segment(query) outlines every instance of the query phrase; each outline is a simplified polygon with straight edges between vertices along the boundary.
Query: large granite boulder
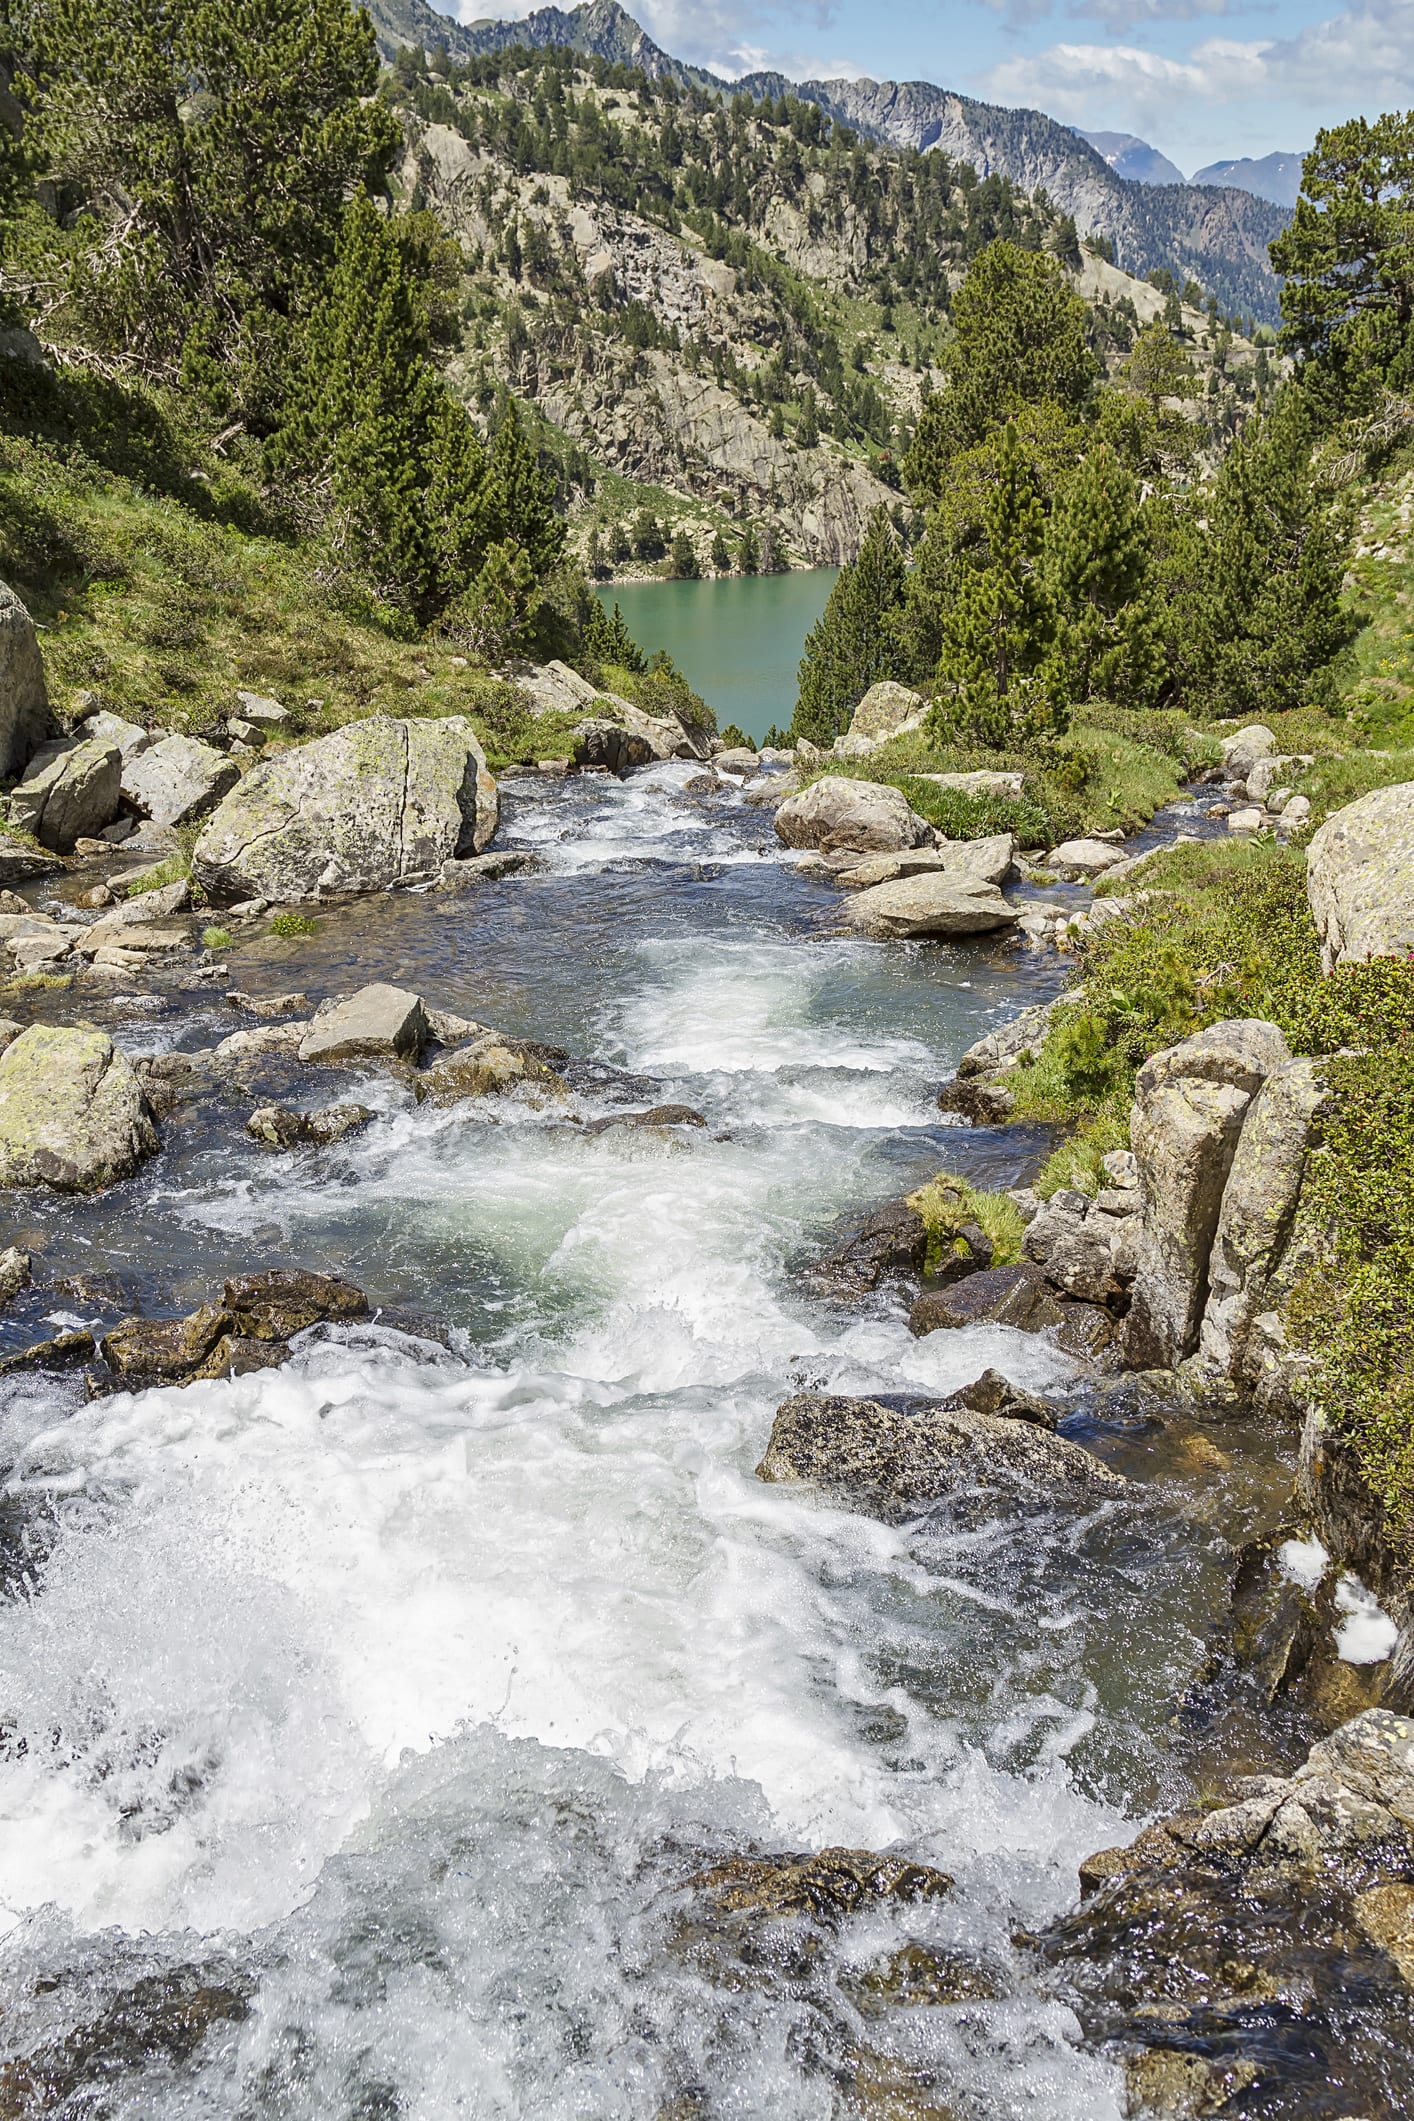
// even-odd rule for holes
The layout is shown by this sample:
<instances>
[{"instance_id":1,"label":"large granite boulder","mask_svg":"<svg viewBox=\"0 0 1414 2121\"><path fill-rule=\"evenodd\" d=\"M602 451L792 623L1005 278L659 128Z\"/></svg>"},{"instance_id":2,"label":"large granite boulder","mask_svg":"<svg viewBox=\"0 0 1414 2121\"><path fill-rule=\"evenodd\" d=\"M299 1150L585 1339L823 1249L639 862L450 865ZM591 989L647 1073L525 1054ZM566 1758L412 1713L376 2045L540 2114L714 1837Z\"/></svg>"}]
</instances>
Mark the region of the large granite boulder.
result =
<instances>
[{"instance_id":1,"label":"large granite boulder","mask_svg":"<svg viewBox=\"0 0 1414 2121\"><path fill-rule=\"evenodd\" d=\"M1016 924L1020 913L1006 901L998 887L966 871L945 870L901 879L862 890L847 901L842 911L848 924L862 933L886 937L942 937L983 933Z\"/></svg>"},{"instance_id":2,"label":"large granite boulder","mask_svg":"<svg viewBox=\"0 0 1414 2121\"><path fill-rule=\"evenodd\" d=\"M9 586L0 582L0 780L21 772L38 747L54 732L41 655L33 622L24 604Z\"/></svg>"},{"instance_id":3,"label":"large granite boulder","mask_svg":"<svg viewBox=\"0 0 1414 2121\"><path fill-rule=\"evenodd\" d=\"M318 1011L297 1048L298 1058L304 1063L337 1063L365 1059L400 1060L418 1058L431 1033L423 1002L419 996L386 983L372 983L340 1002Z\"/></svg>"},{"instance_id":4,"label":"large granite boulder","mask_svg":"<svg viewBox=\"0 0 1414 2121\"><path fill-rule=\"evenodd\" d=\"M910 724L917 724L927 712L928 704L919 694L893 681L883 680L871 687L854 710L848 734L852 738L864 738L874 743L894 735Z\"/></svg>"},{"instance_id":5,"label":"large granite boulder","mask_svg":"<svg viewBox=\"0 0 1414 2121\"><path fill-rule=\"evenodd\" d=\"M779 1407L758 1477L769 1483L808 1482L846 1491L861 1506L883 1515L903 1513L938 1499L965 1494L973 1501L999 1497L1043 1507L1059 1498L1093 1498L1124 1493L1127 1484L1086 1450L1051 1433L1032 1420L989 1413L967 1405L961 1393L944 1403L904 1411L872 1400L802 1392Z\"/></svg>"},{"instance_id":6,"label":"large granite boulder","mask_svg":"<svg viewBox=\"0 0 1414 2121\"><path fill-rule=\"evenodd\" d=\"M1207 1365L1248 1385L1255 1382L1252 1337L1258 1318L1273 1306L1272 1284L1290 1243L1315 1122L1328 1095L1321 1062L1300 1056L1275 1068L1254 1096L1241 1131L1223 1197L1207 1270L1208 1294L1200 1331L1199 1353Z\"/></svg>"},{"instance_id":7,"label":"large granite boulder","mask_svg":"<svg viewBox=\"0 0 1414 2121\"><path fill-rule=\"evenodd\" d=\"M1322 942L1325 970L1341 963L1414 952L1414 783L1403 783L1372 792L1333 814L1313 835L1307 855L1308 901Z\"/></svg>"},{"instance_id":8,"label":"large granite boulder","mask_svg":"<svg viewBox=\"0 0 1414 2121\"><path fill-rule=\"evenodd\" d=\"M62 1191L95 1192L128 1177L160 1146L147 1101L132 1065L104 1033L93 1028L34 1025L17 1037L0 1056L0 1184L21 1187L46 1185Z\"/></svg>"},{"instance_id":9,"label":"large granite boulder","mask_svg":"<svg viewBox=\"0 0 1414 2121\"><path fill-rule=\"evenodd\" d=\"M1131 1118L1131 1146L1138 1163L1143 1200L1134 1295L1126 1339L1126 1360L1134 1367L1170 1366L1196 1350L1208 1288L1209 1262L1228 1179L1250 1103L1270 1075L1291 1060L1284 1038L1275 1025L1256 1019L1221 1022L1152 1057L1139 1072Z\"/></svg>"},{"instance_id":10,"label":"large granite boulder","mask_svg":"<svg viewBox=\"0 0 1414 2121\"><path fill-rule=\"evenodd\" d=\"M829 774L780 804L775 816L776 835L789 847L881 853L905 850L931 843L931 828L911 808L901 791L891 786Z\"/></svg>"},{"instance_id":11,"label":"large granite boulder","mask_svg":"<svg viewBox=\"0 0 1414 2121\"><path fill-rule=\"evenodd\" d=\"M1245 782L1259 761L1277 755L1278 739L1269 727L1259 723L1246 726L1220 744L1224 766L1234 780Z\"/></svg>"},{"instance_id":12,"label":"large granite boulder","mask_svg":"<svg viewBox=\"0 0 1414 2121\"><path fill-rule=\"evenodd\" d=\"M499 817L496 787L470 722L461 717L397 720L377 715L255 765L210 818L193 852L193 874L216 900L267 899L287 901L382 890L437 876L447 860L483 851Z\"/></svg>"},{"instance_id":13,"label":"large granite boulder","mask_svg":"<svg viewBox=\"0 0 1414 2121\"><path fill-rule=\"evenodd\" d=\"M70 852L79 838L96 836L115 820L120 806L121 754L116 746L98 739L63 740L41 746L8 801L8 821L12 829L24 831L58 854Z\"/></svg>"},{"instance_id":14,"label":"large granite boulder","mask_svg":"<svg viewBox=\"0 0 1414 2121\"><path fill-rule=\"evenodd\" d=\"M240 779L237 762L205 742L182 735L169 735L154 743L129 747L124 756L120 789L125 803L158 826L174 827L204 816Z\"/></svg>"}]
</instances>

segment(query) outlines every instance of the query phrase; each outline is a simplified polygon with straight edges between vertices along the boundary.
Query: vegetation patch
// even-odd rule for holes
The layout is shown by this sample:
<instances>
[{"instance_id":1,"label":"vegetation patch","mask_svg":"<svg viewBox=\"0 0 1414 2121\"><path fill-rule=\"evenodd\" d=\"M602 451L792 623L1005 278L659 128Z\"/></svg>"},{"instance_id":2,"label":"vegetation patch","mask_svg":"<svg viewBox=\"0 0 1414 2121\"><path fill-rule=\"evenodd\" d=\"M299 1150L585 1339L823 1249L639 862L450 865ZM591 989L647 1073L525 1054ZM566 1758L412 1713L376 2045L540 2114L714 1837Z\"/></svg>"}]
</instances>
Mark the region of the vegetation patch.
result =
<instances>
[{"instance_id":1,"label":"vegetation patch","mask_svg":"<svg viewBox=\"0 0 1414 2121\"><path fill-rule=\"evenodd\" d=\"M936 1274L950 1257L966 1253L966 1242L958 1236L964 1225L973 1224L982 1230L993 1247L993 1264L1011 1264L1020 1260L1026 1223L1018 1207L1005 1194L978 1189L962 1178L943 1171L908 1198L908 1203L921 1217L929 1232L925 1271Z\"/></svg>"}]
</instances>

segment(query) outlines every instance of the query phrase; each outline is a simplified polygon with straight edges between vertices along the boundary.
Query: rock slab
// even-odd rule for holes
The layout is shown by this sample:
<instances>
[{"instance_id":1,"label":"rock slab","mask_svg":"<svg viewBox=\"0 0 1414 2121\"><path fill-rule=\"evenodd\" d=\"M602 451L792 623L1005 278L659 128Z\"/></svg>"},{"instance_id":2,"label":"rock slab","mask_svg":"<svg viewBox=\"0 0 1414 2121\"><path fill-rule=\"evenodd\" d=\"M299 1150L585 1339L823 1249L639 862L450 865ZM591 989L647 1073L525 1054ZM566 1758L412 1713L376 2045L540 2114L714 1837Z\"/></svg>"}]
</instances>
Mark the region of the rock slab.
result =
<instances>
[{"instance_id":1,"label":"rock slab","mask_svg":"<svg viewBox=\"0 0 1414 2121\"><path fill-rule=\"evenodd\" d=\"M149 1108L134 1068L101 1030L37 1025L20 1034L0 1056L0 1184L21 1187L45 1185L60 1191L92 1193L129 1177L160 1146Z\"/></svg>"},{"instance_id":2,"label":"rock slab","mask_svg":"<svg viewBox=\"0 0 1414 2121\"><path fill-rule=\"evenodd\" d=\"M1414 950L1414 783L1403 783L1372 792L1333 814L1313 835L1307 854L1307 891L1311 910L1322 944L1324 965L1328 973L1335 965L1387 956L1404 956Z\"/></svg>"},{"instance_id":3,"label":"rock slab","mask_svg":"<svg viewBox=\"0 0 1414 2121\"><path fill-rule=\"evenodd\" d=\"M23 602L8 585L0 583L0 779L7 779L23 770L39 746L54 732L41 655L33 622Z\"/></svg>"}]
</instances>

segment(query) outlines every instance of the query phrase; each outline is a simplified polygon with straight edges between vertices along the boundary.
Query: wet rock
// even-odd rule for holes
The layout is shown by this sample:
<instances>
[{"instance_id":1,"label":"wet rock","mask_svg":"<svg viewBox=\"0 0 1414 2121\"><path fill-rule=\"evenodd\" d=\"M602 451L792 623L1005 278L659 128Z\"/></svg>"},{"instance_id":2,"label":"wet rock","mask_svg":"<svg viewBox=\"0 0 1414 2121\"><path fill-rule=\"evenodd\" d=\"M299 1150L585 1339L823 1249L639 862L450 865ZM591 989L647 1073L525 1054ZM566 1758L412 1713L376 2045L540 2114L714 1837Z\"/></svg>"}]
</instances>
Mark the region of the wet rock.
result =
<instances>
[{"instance_id":1,"label":"wet rock","mask_svg":"<svg viewBox=\"0 0 1414 2121\"><path fill-rule=\"evenodd\" d=\"M1175 2115L1249 2111L1334 2116L1401 2112L1411 2016L1402 1956L1409 1897L1414 1890L1414 1723L1374 1708L1315 1746L1293 1776L1240 1779L1217 1808L1177 1811L1146 1829L1130 1847L1100 1852L1081 1867L1083 1905L1037 1941L1042 1960L1062 1976L1088 2036L1129 2053L1131 2081L1151 2112ZM1241 2093L1261 2081L1261 2109L1248 2107ZM1183 2058L1205 2064L1196 2074Z\"/></svg>"},{"instance_id":2,"label":"wet rock","mask_svg":"<svg viewBox=\"0 0 1414 2121\"><path fill-rule=\"evenodd\" d=\"M241 1063L259 1059L268 1055L281 1054L296 1057L311 1027L309 1022L298 1021L263 1025L238 1031L221 1040L214 1050L214 1057L219 1063Z\"/></svg>"},{"instance_id":3,"label":"wet rock","mask_svg":"<svg viewBox=\"0 0 1414 2121\"><path fill-rule=\"evenodd\" d=\"M298 1047L298 1058L305 1063L333 1063L364 1059L406 1060L418 1057L431 1034L422 1001L417 995L384 983L373 983L327 1009L318 1011Z\"/></svg>"},{"instance_id":4,"label":"wet rock","mask_svg":"<svg viewBox=\"0 0 1414 2121\"><path fill-rule=\"evenodd\" d=\"M0 1252L0 1310L4 1310L31 1281L31 1256L21 1247L12 1245Z\"/></svg>"},{"instance_id":5,"label":"wet rock","mask_svg":"<svg viewBox=\"0 0 1414 2121\"><path fill-rule=\"evenodd\" d=\"M37 1025L19 1035L0 1056L0 1184L22 1187L44 1185L63 1191L95 1192L130 1176L160 1146L150 1110L133 1067L102 1031Z\"/></svg>"},{"instance_id":6,"label":"wet rock","mask_svg":"<svg viewBox=\"0 0 1414 2121\"><path fill-rule=\"evenodd\" d=\"M487 1031L440 1056L413 1079L418 1101L446 1104L525 1088L556 1096L566 1094L565 1082L546 1054L554 1051ZM567 1057L556 1053L561 1063Z\"/></svg>"},{"instance_id":7,"label":"wet rock","mask_svg":"<svg viewBox=\"0 0 1414 2121\"><path fill-rule=\"evenodd\" d=\"M29 845L24 845L0 833L0 883L7 885L55 875L62 871L63 865L60 860Z\"/></svg>"},{"instance_id":8,"label":"wet rock","mask_svg":"<svg viewBox=\"0 0 1414 2121\"><path fill-rule=\"evenodd\" d=\"M218 902L263 897L288 904L322 895L377 891L439 876L444 862L484 851L499 818L496 788L469 720L458 716L406 721L374 716L255 764L209 819L193 852L193 875Z\"/></svg>"},{"instance_id":9,"label":"wet rock","mask_svg":"<svg viewBox=\"0 0 1414 2121\"><path fill-rule=\"evenodd\" d=\"M616 1112L585 1123L583 1131L587 1134L596 1135L620 1128L639 1129L653 1129L685 1126L702 1129L708 1125L706 1117L693 1108L680 1104L666 1104L643 1111Z\"/></svg>"},{"instance_id":10,"label":"wet rock","mask_svg":"<svg viewBox=\"0 0 1414 2121\"><path fill-rule=\"evenodd\" d=\"M311 1007L308 996L301 992L294 991L268 996L256 996L240 990L229 990L225 998L228 1005L264 1017L284 1017L307 1014Z\"/></svg>"},{"instance_id":11,"label":"wet rock","mask_svg":"<svg viewBox=\"0 0 1414 2121\"><path fill-rule=\"evenodd\" d=\"M41 745L53 734L53 726L42 661L34 625L23 602L9 586L0 582L0 779L7 779L21 772Z\"/></svg>"},{"instance_id":12,"label":"wet rock","mask_svg":"<svg viewBox=\"0 0 1414 2121\"><path fill-rule=\"evenodd\" d=\"M1019 915L995 886L966 873L948 871L911 877L858 892L842 909L847 924L863 933L886 937L942 937L985 933L1014 924Z\"/></svg>"},{"instance_id":13,"label":"wet rock","mask_svg":"<svg viewBox=\"0 0 1414 2121\"><path fill-rule=\"evenodd\" d=\"M917 1277L924 1271L930 1233L921 1215L905 1200L895 1200L878 1209L842 1243L813 1263L806 1271L806 1278L824 1293L849 1299L869 1293L887 1278L898 1275Z\"/></svg>"},{"instance_id":14,"label":"wet rock","mask_svg":"<svg viewBox=\"0 0 1414 2121\"><path fill-rule=\"evenodd\" d=\"M199 1088L201 1080L201 1064L192 1056L170 1053L160 1055L140 1056L133 1060L134 1071L152 1111L159 1118L177 1109Z\"/></svg>"},{"instance_id":15,"label":"wet rock","mask_svg":"<svg viewBox=\"0 0 1414 2121\"><path fill-rule=\"evenodd\" d=\"M574 763L583 768L601 768L620 778L639 768L654 762L658 754L648 735L631 730L612 720L593 717L577 725L572 736Z\"/></svg>"},{"instance_id":16,"label":"wet rock","mask_svg":"<svg viewBox=\"0 0 1414 2121\"><path fill-rule=\"evenodd\" d=\"M1038 1056L1048 1034L1051 1018L1058 1003L1050 1002L1031 1006L978 1039L960 1058L957 1073L960 1078L996 1077Z\"/></svg>"},{"instance_id":17,"label":"wet rock","mask_svg":"<svg viewBox=\"0 0 1414 2121\"><path fill-rule=\"evenodd\" d=\"M972 1272L954 1286L926 1291L915 1303L909 1317L909 1329L918 1338L940 1329L955 1329L987 1323L1009 1326L1032 1333L1060 1324L1061 1311L1043 1271L1028 1262Z\"/></svg>"},{"instance_id":18,"label":"wet rock","mask_svg":"<svg viewBox=\"0 0 1414 2121\"><path fill-rule=\"evenodd\" d=\"M986 1507L986 1497L1041 1504L1059 1499L1123 1494L1128 1484L1085 1450L1028 1419L1013 1419L966 1406L956 1394L952 1402L903 1411L871 1400L804 1393L789 1399L777 1410L767 1451L756 1473L770 1483L805 1481L846 1491L858 1505L886 1516L947 1497L967 1497Z\"/></svg>"},{"instance_id":19,"label":"wet rock","mask_svg":"<svg viewBox=\"0 0 1414 2121\"><path fill-rule=\"evenodd\" d=\"M159 1320L128 1319L103 1338L101 1352L113 1382L126 1388L217 1379L279 1364L287 1358L294 1335L320 1323L366 1319L370 1309L362 1291L336 1277L297 1270L270 1270L265 1273L228 1280L220 1303L206 1303L184 1318Z\"/></svg>"},{"instance_id":20,"label":"wet rock","mask_svg":"<svg viewBox=\"0 0 1414 2121\"><path fill-rule=\"evenodd\" d=\"M545 865L541 858L529 850L501 850L443 863L440 882L449 888L499 880L507 876L541 868Z\"/></svg>"},{"instance_id":21,"label":"wet rock","mask_svg":"<svg viewBox=\"0 0 1414 2121\"><path fill-rule=\"evenodd\" d=\"M375 1116L371 1109L357 1104L330 1106L319 1111L305 1111L273 1105L262 1106L252 1113L246 1123L246 1131L263 1145L284 1150L303 1145L325 1146L343 1139L371 1123Z\"/></svg>"},{"instance_id":22,"label":"wet rock","mask_svg":"<svg viewBox=\"0 0 1414 2121\"><path fill-rule=\"evenodd\" d=\"M1414 948L1414 784L1410 782L1379 789L1336 811L1312 836L1307 855L1307 895L1321 941L1326 971L1338 964L1386 956L1406 957Z\"/></svg>"},{"instance_id":23,"label":"wet rock","mask_svg":"<svg viewBox=\"0 0 1414 2121\"><path fill-rule=\"evenodd\" d=\"M693 1875L686 1888L702 1897L717 1915L748 1924L801 1916L832 1929L856 1913L888 1904L914 1904L943 1898L952 1891L953 1878L934 1868L865 1850L830 1846L813 1854L794 1853L729 1858Z\"/></svg>"},{"instance_id":24,"label":"wet rock","mask_svg":"<svg viewBox=\"0 0 1414 2121\"><path fill-rule=\"evenodd\" d=\"M1101 1361L1117 1345L1117 1325L1113 1314L1101 1304L1063 1299L1060 1305L1061 1318L1054 1334L1056 1345L1077 1360L1092 1363Z\"/></svg>"},{"instance_id":25,"label":"wet rock","mask_svg":"<svg viewBox=\"0 0 1414 2121\"><path fill-rule=\"evenodd\" d=\"M955 1079L942 1087L936 1103L941 1111L957 1113L973 1126L1001 1125L1009 1118L1015 1106L1015 1095L1000 1082L980 1079Z\"/></svg>"},{"instance_id":26,"label":"wet rock","mask_svg":"<svg viewBox=\"0 0 1414 2121\"><path fill-rule=\"evenodd\" d=\"M65 739L44 745L37 752L8 800L7 819L12 830L25 832L56 853L71 852L79 838L94 836L113 820L118 811L121 756L116 747L98 741Z\"/></svg>"},{"instance_id":27,"label":"wet rock","mask_svg":"<svg viewBox=\"0 0 1414 2121\"><path fill-rule=\"evenodd\" d=\"M787 847L852 849L862 853L894 852L931 844L931 828L913 812L902 792L890 786L827 775L799 794L792 794L777 809L774 830Z\"/></svg>"},{"instance_id":28,"label":"wet rock","mask_svg":"<svg viewBox=\"0 0 1414 2121\"><path fill-rule=\"evenodd\" d=\"M973 1383L958 1390L940 1404L947 1410L966 1409L987 1415L1025 1421L1054 1432L1059 1418L1056 1408L1042 1398L1024 1391L995 1368L989 1368Z\"/></svg>"},{"instance_id":29,"label":"wet rock","mask_svg":"<svg viewBox=\"0 0 1414 2121\"><path fill-rule=\"evenodd\" d=\"M1133 1368L1169 1367L1195 1352L1206 1298L1208 1267L1225 1189L1250 1101L1269 1075L1291 1059L1278 1028L1261 1020L1236 1020L1216 1025L1152 1057L1139 1072L1131 1121L1131 1142L1141 1175L1144 1204L1125 1360Z\"/></svg>"},{"instance_id":30,"label":"wet rock","mask_svg":"<svg viewBox=\"0 0 1414 2121\"><path fill-rule=\"evenodd\" d=\"M41 2116L104 2112L114 2086L164 2063L169 2067L189 2061L215 2029L240 2022L249 2014L249 2000L239 1985L213 1979L210 1973L194 1965L140 1978L106 2002L101 2014L62 2036L46 2040L30 2052L0 2064L0 2116L6 2121L40 2121Z\"/></svg>"},{"instance_id":31,"label":"wet rock","mask_svg":"<svg viewBox=\"0 0 1414 2121\"><path fill-rule=\"evenodd\" d=\"M370 1313L367 1298L357 1286L333 1275L296 1269L272 1269L261 1273L233 1278L224 1283L224 1305L241 1316L242 1330L261 1337L286 1339L315 1324L366 1319Z\"/></svg>"},{"instance_id":32,"label":"wet rock","mask_svg":"<svg viewBox=\"0 0 1414 2121\"><path fill-rule=\"evenodd\" d=\"M95 1352L95 1337L85 1329L62 1333L34 1344L0 1361L0 1377L28 1371L70 1368L90 1360Z\"/></svg>"}]
</instances>

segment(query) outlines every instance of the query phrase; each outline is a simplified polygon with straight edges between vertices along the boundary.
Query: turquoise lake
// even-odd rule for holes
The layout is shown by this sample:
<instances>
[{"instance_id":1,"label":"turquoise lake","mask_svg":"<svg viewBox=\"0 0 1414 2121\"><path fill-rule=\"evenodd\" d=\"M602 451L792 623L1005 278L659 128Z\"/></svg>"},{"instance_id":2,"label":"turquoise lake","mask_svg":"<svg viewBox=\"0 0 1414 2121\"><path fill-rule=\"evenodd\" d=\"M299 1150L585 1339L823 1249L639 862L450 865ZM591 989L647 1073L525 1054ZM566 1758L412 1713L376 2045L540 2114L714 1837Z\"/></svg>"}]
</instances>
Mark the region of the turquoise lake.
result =
<instances>
[{"instance_id":1,"label":"turquoise lake","mask_svg":"<svg viewBox=\"0 0 1414 2121\"><path fill-rule=\"evenodd\" d=\"M839 570L827 568L773 575L604 585L595 592L609 609L617 602L634 637L647 652L664 647L716 713L720 728L734 722L760 744L772 723L783 730L791 721L797 692L797 671L807 634L823 609Z\"/></svg>"}]
</instances>

